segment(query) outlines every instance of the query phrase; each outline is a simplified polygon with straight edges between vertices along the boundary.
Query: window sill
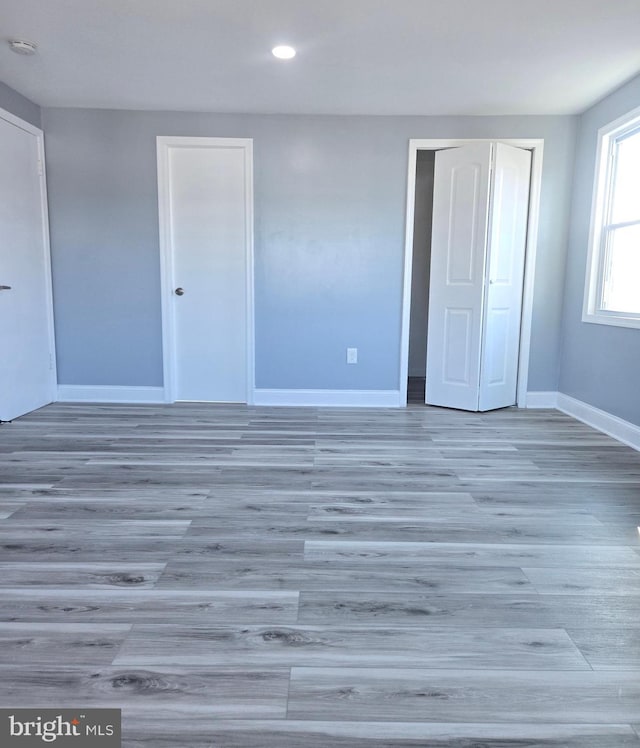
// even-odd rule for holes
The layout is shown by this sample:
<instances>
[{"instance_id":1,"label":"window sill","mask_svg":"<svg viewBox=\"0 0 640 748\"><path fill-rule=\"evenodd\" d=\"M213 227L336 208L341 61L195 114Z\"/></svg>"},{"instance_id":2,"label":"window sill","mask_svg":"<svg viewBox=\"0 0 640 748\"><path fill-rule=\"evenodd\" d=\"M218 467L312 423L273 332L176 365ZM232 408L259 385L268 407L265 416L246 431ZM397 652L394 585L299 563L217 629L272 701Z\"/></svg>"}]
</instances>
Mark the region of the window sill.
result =
<instances>
[{"instance_id":1,"label":"window sill","mask_svg":"<svg viewBox=\"0 0 640 748\"><path fill-rule=\"evenodd\" d=\"M619 327L623 327L640 329L640 318L601 314L591 313L584 313L582 317L582 321L587 323Z\"/></svg>"}]
</instances>

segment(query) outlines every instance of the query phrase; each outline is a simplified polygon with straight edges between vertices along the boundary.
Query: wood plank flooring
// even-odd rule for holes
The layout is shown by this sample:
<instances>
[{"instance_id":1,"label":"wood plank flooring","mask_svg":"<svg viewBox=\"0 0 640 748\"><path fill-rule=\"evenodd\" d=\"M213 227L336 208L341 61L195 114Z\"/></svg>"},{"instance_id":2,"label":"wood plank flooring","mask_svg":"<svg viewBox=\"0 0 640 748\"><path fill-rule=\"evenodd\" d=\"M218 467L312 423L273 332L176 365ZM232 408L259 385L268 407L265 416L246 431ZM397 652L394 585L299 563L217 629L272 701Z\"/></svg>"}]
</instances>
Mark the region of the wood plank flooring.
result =
<instances>
[{"instance_id":1,"label":"wood plank flooring","mask_svg":"<svg viewBox=\"0 0 640 748\"><path fill-rule=\"evenodd\" d=\"M121 706L126 748L416 748L640 748L640 541L640 454L558 412L505 410L480 415L414 405L405 410L275 409L212 405L137 406L56 404L0 427L0 706Z\"/></svg>"}]
</instances>

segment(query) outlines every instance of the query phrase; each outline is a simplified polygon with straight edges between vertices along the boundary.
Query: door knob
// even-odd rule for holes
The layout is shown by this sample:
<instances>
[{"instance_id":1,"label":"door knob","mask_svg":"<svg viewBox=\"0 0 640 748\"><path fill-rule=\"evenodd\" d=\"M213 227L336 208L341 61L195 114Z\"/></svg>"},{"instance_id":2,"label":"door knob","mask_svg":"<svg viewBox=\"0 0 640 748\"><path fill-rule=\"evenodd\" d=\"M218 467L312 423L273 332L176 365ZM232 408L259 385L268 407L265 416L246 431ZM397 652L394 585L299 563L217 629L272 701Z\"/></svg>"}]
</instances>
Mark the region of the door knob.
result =
<instances>
[{"instance_id":1,"label":"door knob","mask_svg":"<svg viewBox=\"0 0 640 748\"><path fill-rule=\"evenodd\" d=\"M11 290L11 286L5 285L0 285L0 291L5 290Z\"/></svg>"},{"instance_id":2,"label":"door knob","mask_svg":"<svg viewBox=\"0 0 640 748\"><path fill-rule=\"evenodd\" d=\"M179 296L185 295L184 294L184 289L180 287L176 288L174 293Z\"/></svg>"}]
</instances>

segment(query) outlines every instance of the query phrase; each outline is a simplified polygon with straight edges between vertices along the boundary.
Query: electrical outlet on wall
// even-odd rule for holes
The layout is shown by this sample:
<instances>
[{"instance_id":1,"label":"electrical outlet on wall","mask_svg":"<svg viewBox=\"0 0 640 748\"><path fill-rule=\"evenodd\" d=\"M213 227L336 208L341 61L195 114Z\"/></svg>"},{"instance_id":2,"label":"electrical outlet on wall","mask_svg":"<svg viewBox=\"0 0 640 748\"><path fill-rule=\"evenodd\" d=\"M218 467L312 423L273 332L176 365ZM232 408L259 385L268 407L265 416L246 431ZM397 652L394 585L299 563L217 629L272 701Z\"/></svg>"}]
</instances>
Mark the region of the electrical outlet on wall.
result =
<instances>
[{"instance_id":1,"label":"electrical outlet on wall","mask_svg":"<svg viewBox=\"0 0 640 748\"><path fill-rule=\"evenodd\" d=\"M347 348L347 364L358 364L358 348Z\"/></svg>"}]
</instances>

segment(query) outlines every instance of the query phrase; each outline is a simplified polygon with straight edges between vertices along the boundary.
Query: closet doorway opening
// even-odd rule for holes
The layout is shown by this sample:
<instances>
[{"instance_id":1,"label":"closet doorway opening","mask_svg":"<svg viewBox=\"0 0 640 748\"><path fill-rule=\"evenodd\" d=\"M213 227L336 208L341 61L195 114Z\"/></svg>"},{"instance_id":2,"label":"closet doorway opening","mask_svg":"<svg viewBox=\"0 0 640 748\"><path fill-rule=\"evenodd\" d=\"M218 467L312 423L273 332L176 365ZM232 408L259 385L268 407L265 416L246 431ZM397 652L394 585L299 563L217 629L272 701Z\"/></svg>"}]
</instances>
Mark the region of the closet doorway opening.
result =
<instances>
[{"instance_id":1,"label":"closet doorway opening","mask_svg":"<svg viewBox=\"0 0 640 748\"><path fill-rule=\"evenodd\" d=\"M542 170L543 140L539 139L410 140L409 157L400 374L400 403L425 403L425 378L427 403L471 410L488 410L515 404L524 408L526 401L537 233ZM509 302L503 296L508 287L505 259L505 234L519 234L520 258L516 255ZM434 226L434 183L436 207ZM511 199L519 191L519 199Z\"/></svg>"}]
</instances>

